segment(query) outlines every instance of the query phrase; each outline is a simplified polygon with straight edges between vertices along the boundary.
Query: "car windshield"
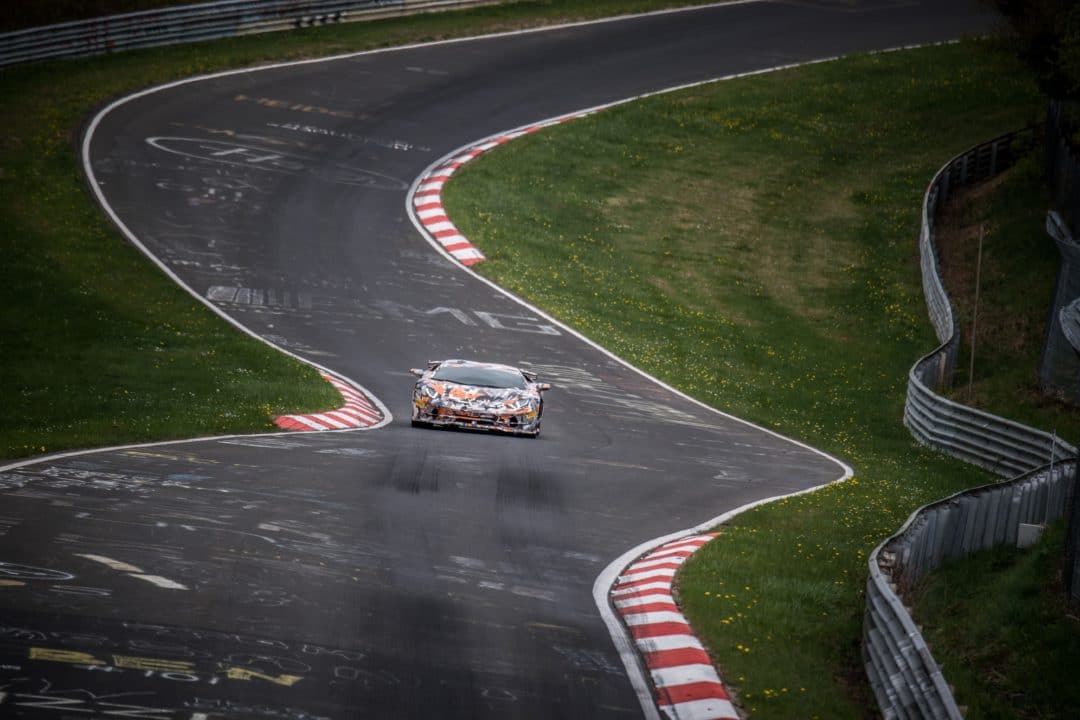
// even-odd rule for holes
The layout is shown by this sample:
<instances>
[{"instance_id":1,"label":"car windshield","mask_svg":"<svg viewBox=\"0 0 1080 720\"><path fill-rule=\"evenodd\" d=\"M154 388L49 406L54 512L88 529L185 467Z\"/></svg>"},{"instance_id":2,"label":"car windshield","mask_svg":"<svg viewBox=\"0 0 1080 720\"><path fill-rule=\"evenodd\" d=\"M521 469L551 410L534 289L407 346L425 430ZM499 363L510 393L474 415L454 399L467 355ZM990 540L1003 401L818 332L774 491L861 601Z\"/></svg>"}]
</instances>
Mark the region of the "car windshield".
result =
<instances>
[{"instance_id":1,"label":"car windshield","mask_svg":"<svg viewBox=\"0 0 1080 720\"><path fill-rule=\"evenodd\" d=\"M440 366L433 375L434 379L475 386L499 388L512 388L523 389L527 387L525 379L521 373L510 369L478 366Z\"/></svg>"}]
</instances>

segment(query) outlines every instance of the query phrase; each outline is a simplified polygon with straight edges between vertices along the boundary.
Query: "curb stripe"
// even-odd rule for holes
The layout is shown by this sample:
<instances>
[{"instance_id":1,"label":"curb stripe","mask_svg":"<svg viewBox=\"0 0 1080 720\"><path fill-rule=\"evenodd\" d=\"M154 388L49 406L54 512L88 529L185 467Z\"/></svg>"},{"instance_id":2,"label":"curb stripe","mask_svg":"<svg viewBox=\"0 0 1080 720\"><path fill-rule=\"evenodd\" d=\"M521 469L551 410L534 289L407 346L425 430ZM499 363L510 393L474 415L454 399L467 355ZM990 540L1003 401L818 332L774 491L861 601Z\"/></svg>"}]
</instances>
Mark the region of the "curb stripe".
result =
<instances>
[{"instance_id":1,"label":"curb stripe","mask_svg":"<svg viewBox=\"0 0 1080 720\"><path fill-rule=\"evenodd\" d=\"M651 593L614 601L613 604L619 609L635 607L643 607L649 604L656 603L672 603L673 599L670 594L660 593Z\"/></svg>"},{"instance_id":2,"label":"curb stripe","mask_svg":"<svg viewBox=\"0 0 1080 720\"><path fill-rule=\"evenodd\" d=\"M638 648L644 653L657 653L672 650L694 649L704 651L704 647L696 637L687 633L686 635L675 635L651 638L638 643Z\"/></svg>"},{"instance_id":3,"label":"curb stripe","mask_svg":"<svg viewBox=\"0 0 1080 720\"><path fill-rule=\"evenodd\" d=\"M623 577L636 577L661 573L669 573L673 575L685 560L685 558L663 558L658 560L634 565L630 567Z\"/></svg>"},{"instance_id":4,"label":"curb stripe","mask_svg":"<svg viewBox=\"0 0 1080 720\"><path fill-rule=\"evenodd\" d=\"M685 552L678 555L669 555L646 561L639 562L632 565L631 569L635 570L639 569L661 567L670 567L677 568L693 553Z\"/></svg>"},{"instance_id":5,"label":"curb stripe","mask_svg":"<svg viewBox=\"0 0 1080 720\"><path fill-rule=\"evenodd\" d=\"M685 623L685 619L678 611L674 612L666 611L658 612L628 613L623 611L623 619L626 624L630 626L640 626L673 623Z\"/></svg>"},{"instance_id":6,"label":"curb stripe","mask_svg":"<svg viewBox=\"0 0 1080 720\"><path fill-rule=\"evenodd\" d=\"M660 612L669 612L678 613L678 608L673 599L669 597L664 601L651 602L635 606L623 607L619 609L623 611L632 610L655 615ZM630 614L623 617L630 618ZM627 620L628 624L631 621Z\"/></svg>"},{"instance_id":7,"label":"curb stripe","mask_svg":"<svg viewBox=\"0 0 1080 720\"><path fill-rule=\"evenodd\" d=\"M617 585L620 589L630 587L637 587L652 581L668 579L669 580L675 576L675 569L651 569L642 572L621 576Z\"/></svg>"},{"instance_id":8,"label":"curb stripe","mask_svg":"<svg viewBox=\"0 0 1080 720\"><path fill-rule=\"evenodd\" d=\"M711 664L712 660L704 650L696 648L679 648L675 649L645 653L644 659L653 672L659 669L663 669L685 665L704 664Z\"/></svg>"},{"instance_id":9,"label":"curb stripe","mask_svg":"<svg viewBox=\"0 0 1080 720\"><path fill-rule=\"evenodd\" d=\"M658 704L662 710L667 710L669 715L682 719L690 716L684 714L683 708L697 704L704 704L712 710L733 708L730 698L717 695L711 688L716 688L716 683L697 683L670 688L665 688L659 691L659 696ZM716 717L713 715L696 717Z\"/></svg>"},{"instance_id":10,"label":"curb stripe","mask_svg":"<svg viewBox=\"0 0 1080 720\"><path fill-rule=\"evenodd\" d=\"M344 429L349 426L344 423L339 422L325 414L321 414L311 415L311 419L315 422L320 424L324 427L330 429Z\"/></svg>"},{"instance_id":11,"label":"curb stripe","mask_svg":"<svg viewBox=\"0 0 1080 720\"><path fill-rule=\"evenodd\" d=\"M688 549L691 553L695 551L717 535L716 533L711 533L700 537L708 538L704 540L697 538L664 545L662 550L650 555L650 557L658 557L668 552L672 552L682 549Z\"/></svg>"},{"instance_id":12,"label":"curb stripe","mask_svg":"<svg viewBox=\"0 0 1080 720\"><path fill-rule=\"evenodd\" d=\"M519 137L534 133L546 127L571 121L597 112L597 110L588 110L541 123L516 131L487 138L456 152L454 156L429 169L417 179L412 199L413 212L426 233L440 245L451 257L462 265L469 266L483 261L487 258L450 221L442 205L441 192L445 184L458 169L468 162L488 151Z\"/></svg>"},{"instance_id":13,"label":"curb stripe","mask_svg":"<svg viewBox=\"0 0 1080 720\"><path fill-rule=\"evenodd\" d=\"M712 681L700 681L663 687L660 691L660 704L678 705L678 704L709 699L730 700L718 682Z\"/></svg>"},{"instance_id":14,"label":"curb stripe","mask_svg":"<svg viewBox=\"0 0 1080 720\"><path fill-rule=\"evenodd\" d=\"M658 562L666 561L682 563L692 555L700 547L693 547L689 548L681 549L666 552L653 557Z\"/></svg>"},{"instance_id":15,"label":"curb stripe","mask_svg":"<svg viewBox=\"0 0 1080 720\"><path fill-rule=\"evenodd\" d=\"M611 595L623 597L640 596L646 594L652 590L662 590L670 592L670 583L657 582L645 583L639 586L629 587L618 587L612 590Z\"/></svg>"},{"instance_id":16,"label":"curb stripe","mask_svg":"<svg viewBox=\"0 0 1080 720\"><path fill-rule=\"evenodd\" d=\"M641 625L629 626L630 634L636 640L658 637L675 634L684 635L693 633L687 622L682 622L674 622L654 623Z\"/></svg>"},{"instance_id":17,"label":"curb stripe","mask_svg":"<svg viewBox=\"0 0 1080 720\"><path fill-rule=\"evenodd\" d=\"M340 393L345 404L337 410L303 415L286 415L275 418L274 423L283 429L301 431L318 431L352 429L372 427L382 422L384 418L383 414L373 401L365 394L338 377L324 372L321 376Z\"/></svg>"},{"instance_id":18,"label":"curb stripe","mask_svg":"<svg viewBox=\"0 0 1080 720\"><path fill-rule=\"evenodd\" d=\"M297 431L324 430L323 426L311 420L304 416L283 416L275 419L275 424L284 429Z\"/></svg>"},{"instance_id":19,"label":"curb stripe","mask_svg":"<svg viewBox=\"0 0 1080 720\"><path fill-rule=\"evenodd\" d=\"M672 585L676 570L697 550L715 537L715 532L676 539L657 548L628 565L617 578L609 593L609 600L628 631L652 682L655 700L661 711L671 720L738 720L738 714L708 654L674 601Z\"/></svg>"},{"instance_id":20,"label":"curb stripe","mask_svg":"<svg viewBox=\"0 0 1080 720\"><path fill-rule=\"evenodd\" d=\"M660 705L661 708L669 718L681 720L713 720L717 718L738 718L737 711L730 701L719 699L710 699L667 705Z\"/></svg>"},{"instance_id":21,"label":"curb stripe","mask_svg":"<svg viewBox=\"0 0 1080 720\"><path fill-rule=\"evenodd\" d=\"M712 664L702 664L698 663L651 669L651 674L657 686L665 688L669 693L674 694L691 692L685 689L689 686L699 686L707 684L706 692L715 693L719 678ZM714 697L710 693L707 697ZM724 699L728 698L725 692Z\"/></svg>"}]
</instances>

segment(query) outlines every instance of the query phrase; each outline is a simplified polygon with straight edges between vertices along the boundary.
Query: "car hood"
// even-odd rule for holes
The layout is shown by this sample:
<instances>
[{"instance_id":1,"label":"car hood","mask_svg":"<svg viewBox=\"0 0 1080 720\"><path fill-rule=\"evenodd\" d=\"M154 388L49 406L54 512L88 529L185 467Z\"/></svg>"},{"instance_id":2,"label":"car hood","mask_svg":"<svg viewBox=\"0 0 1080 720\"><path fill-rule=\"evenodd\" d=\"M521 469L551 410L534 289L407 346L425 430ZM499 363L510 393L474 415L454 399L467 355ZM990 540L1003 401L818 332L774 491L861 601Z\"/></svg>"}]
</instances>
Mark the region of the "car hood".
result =
<instances>
[{"instance_id":1,"label":"car hood","mask_svg":"<svg viewBox=\"0 0 1080 720\"><path fill-rule=\"evenodd\" d=\"M495 410L516 408L540 399L539 392L532 388L497 388L467 385L432 379L423 379L417 385L430 390L441 403L456 406Z\"/></svg>"}]
</instances>

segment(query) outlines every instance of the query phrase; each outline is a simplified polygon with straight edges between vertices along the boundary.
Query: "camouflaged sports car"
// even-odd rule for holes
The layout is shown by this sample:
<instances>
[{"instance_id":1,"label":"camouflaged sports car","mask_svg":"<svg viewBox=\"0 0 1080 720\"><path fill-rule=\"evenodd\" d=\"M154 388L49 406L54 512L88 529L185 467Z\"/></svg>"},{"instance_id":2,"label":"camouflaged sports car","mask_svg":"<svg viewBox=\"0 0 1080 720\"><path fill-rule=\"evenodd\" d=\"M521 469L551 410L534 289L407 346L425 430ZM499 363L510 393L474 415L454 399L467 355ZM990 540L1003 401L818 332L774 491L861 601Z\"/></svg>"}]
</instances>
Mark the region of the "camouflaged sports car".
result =
<instances>
[{"instance_id":1,"label":"camouflaged sports car","mask_svg":"<svg viewBox=\"0 0 1080 720\"><path fill-rule=\"evenodd\" d=\"M410 369L418 378L413 391L412 424L416 426L451 426L463 428L491 430L535 437L539 435L543 410L543 392L550 389L550 384L536 382L535 374L510 366L453 359L429 362L426 370Z\"/></svg>"}]
</instances>

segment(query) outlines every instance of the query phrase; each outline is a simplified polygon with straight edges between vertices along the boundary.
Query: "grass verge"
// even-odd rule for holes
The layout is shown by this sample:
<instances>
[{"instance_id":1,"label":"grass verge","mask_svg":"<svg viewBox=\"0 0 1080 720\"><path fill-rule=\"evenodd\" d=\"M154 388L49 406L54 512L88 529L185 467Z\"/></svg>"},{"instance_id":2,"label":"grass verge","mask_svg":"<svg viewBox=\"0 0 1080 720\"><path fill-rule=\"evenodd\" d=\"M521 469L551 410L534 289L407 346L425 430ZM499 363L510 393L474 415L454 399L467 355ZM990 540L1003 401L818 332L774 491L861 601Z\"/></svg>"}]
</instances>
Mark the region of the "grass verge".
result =
<instances>
[{"instance_id":1,"label":"grass verge","mask_svg":"<svg viewBox=\"0 0 1080 720\"><path fill-rule=\"evenodd\" d=\"M1049 720L1072 718L1080 704L1080 686L1075 681L1075 670L1080 664L1080 619L1069 612L1061 574L1065 536L1064 520L1050 526L1039 543L1026 551L1003 545L960 560L949 562L927 577L913 595L916 617L929 620L924 632L938 662L943 663L945 676L955 686L958 704L968 706L968 719L1038 718Z\"/></svg>"},{"instance_id":2,"label":"grass verge","mask_svg":"<svg viewBox=\"0 0 1080 720\"><path fill-rule=\"evenodd\" d=\"M910 364L935 345L921 290L917 244L922 193L936 170L957 152L1039 116L1041 101L1021 70L986 43L970 43L869 56L704 86L635 103L518 140L471 163L443 191L454 222L489 256L479 271L547 310L638 366L706 402L843 457L857 469L852 481L752 510L722 528L722 536L695 555L678 576L680 602L748 711L764 718L863 718L874 704L865 682L859 651L867 554L919 505L991 479L980 471L916 446L900 421Z\"/></svg>"},{"instance_id":3,"label":"grass verge","mask_svg":"<svg viewBox=\"0 0 1080 720\"><path fill-rule=\"evenodd\" d=\"M276 61L319 56L687 4L660 0L554 0L247 37L210 43L143 50L109 56L0 68L0 124L0 254L5 259L0 270L0 392L7 418L0 428L0 459L122 443L269 430L272 415L337 407L341 400L317 373L236 332L168 280L126 242L107 222L83 185L76 144L81 126L106 101L141 88L197 74Z\"/></svg>"}]
</instances>

